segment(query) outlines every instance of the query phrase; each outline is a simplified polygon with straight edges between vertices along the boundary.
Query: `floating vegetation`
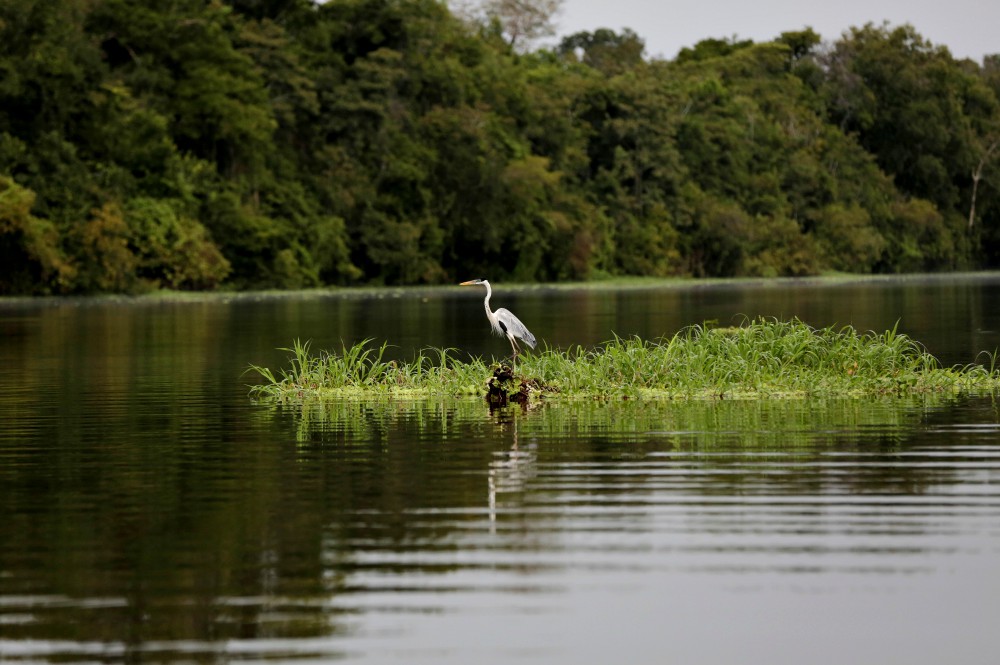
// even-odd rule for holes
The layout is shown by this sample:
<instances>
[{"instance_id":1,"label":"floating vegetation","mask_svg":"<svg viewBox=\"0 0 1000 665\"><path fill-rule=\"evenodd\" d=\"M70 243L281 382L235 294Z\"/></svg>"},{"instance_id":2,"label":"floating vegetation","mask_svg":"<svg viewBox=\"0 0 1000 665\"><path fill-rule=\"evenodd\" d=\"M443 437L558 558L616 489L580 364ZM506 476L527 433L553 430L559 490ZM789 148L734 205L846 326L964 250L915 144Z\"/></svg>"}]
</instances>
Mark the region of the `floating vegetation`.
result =
<instances>
[{"instance_id":1,"label":"floating vegetation","mask_svg":"<svg viewBox=\"0 0 1000 665\"><path fill-rule=\"evenodd\" d=\"M775 398L891 396L937 393L978 393L995 391L1000 385L1000 372L992 355L989 366L943 367L922 345L894 329L883 333L860 333L851 327L815 329L798 320L784 321L760 318L736 327L691 326L670 337L654 341L617 337L595 348L549 349L520 356L516 370L475 358L464 362L449 348L420 352L411 363L385 359L386 344L376 348L367 340L336 353L310 351L310 344L297 342L289 350L291 366L275 375L269 368L250 366L265 382L251 387L252 396L283 401L330 397L373 397L488 396L492 404L543 398L569 399L592 398L624 399Z\"/></svg>"}]
</instances>

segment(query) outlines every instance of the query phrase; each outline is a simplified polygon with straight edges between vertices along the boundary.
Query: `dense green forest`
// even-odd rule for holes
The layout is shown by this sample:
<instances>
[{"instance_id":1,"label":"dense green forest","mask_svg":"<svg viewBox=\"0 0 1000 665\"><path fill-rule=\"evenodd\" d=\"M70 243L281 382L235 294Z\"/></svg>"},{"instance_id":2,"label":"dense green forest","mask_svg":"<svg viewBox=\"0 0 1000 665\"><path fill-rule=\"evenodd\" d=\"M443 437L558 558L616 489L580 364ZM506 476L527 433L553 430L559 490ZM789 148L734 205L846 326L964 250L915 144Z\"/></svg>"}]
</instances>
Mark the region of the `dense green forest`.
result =
<instances>
[{"instance_id":1,"label":"dense green forest","mask_svg":"<svg viewBox=\"0 0 1000 665\"><path fill-rule=\"evenodd\" d=\"M956 59L908 26L864 25L827 42L809 29L781 34L769 43L707 38L667 60L646 58L641 35L603 29L569 36L554 47L532 47L502 21L461 19L438 0L169 0L5 0L0 6L0 294L139 292L152 289L291 288L323 285L445 283L473 277L522 281L584 279L614 275L767 276L843 271L888 273L997 267L1000 258L1000 55L977 62Z\"/></svg>"}]
</instances>

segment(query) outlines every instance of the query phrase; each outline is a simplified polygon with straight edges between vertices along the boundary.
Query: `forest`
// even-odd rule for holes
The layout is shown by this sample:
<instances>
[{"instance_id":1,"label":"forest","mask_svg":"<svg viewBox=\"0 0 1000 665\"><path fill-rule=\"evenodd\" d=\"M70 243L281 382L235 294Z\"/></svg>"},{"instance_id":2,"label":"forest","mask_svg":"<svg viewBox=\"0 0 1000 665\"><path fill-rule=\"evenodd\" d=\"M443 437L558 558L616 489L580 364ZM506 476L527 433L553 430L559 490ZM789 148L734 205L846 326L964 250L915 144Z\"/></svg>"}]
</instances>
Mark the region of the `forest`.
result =
<instances>
[{"instance_id":1,"label":"forest","mask_svg":"<svg viewBox=\"0 0 1000 665\"><path fill-rule=\"evenodd\" d=\"M1000 54L976 61L957 59L907 25L862 25L830 39L808 28L779 34L771 42L705 38L668 59L646 57L642 36L628 29L578 33L541 47L497 13L474 21L437 0L5 0L0 6L0 295L140 293L156 290L286 289L365 284L437 284L478 277L521 282L604 279L619 276L802 276L835 272L884 273L1000 268Z\"/></svg>"}]
</instances>

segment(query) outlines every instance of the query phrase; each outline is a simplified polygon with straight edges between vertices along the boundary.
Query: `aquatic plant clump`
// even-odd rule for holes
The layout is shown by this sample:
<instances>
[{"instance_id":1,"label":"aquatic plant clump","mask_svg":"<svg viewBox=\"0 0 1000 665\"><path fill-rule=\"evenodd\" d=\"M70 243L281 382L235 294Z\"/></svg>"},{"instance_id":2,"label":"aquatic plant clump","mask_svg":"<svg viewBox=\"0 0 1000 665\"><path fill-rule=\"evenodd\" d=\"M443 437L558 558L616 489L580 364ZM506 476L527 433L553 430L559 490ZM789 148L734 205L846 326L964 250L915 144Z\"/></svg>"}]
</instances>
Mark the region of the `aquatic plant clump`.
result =
<instances>
[{"instance_id":1,"label":"aquatic plant clump","mask_svg":"<svg viewBox=\"0 0 1000 665\"><path fill-rule=\"evenodd\" d=\"M896 396L931 393L990 392L1000 388L1000 374L993 357L989 366L943 367L921 344L893 330L882 333L859 333L851 327L815 329L800 321L756 319L736 327L691 326L673 336L654 341L617 337L595 348L549 349L521 356L508 384L519 394L547 398L736 398L834 396ZM497 373L506 374L504 364L488 363L478 357L465 362L448 348L419 353L411 363L384 359L387 346L376 348L367 340L336 353L312 353L308 343L297 343L289 350L291 366L276 376L267 368L251 366L265 381L250 388L253 396L297 401L312 397L439 396L482 396L495 389Z\"/></svg>"}]
</instances>

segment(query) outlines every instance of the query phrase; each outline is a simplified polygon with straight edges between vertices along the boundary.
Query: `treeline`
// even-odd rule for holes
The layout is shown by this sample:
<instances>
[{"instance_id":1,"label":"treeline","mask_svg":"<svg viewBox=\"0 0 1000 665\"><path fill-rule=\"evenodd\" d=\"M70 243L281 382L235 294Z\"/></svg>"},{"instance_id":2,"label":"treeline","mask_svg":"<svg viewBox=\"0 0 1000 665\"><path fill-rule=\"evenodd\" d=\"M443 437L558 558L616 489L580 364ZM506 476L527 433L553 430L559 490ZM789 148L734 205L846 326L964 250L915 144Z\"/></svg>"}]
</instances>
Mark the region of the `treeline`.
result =
<instances>
[{"instance_id":1,"label":"treeline","mask_svg":"<svg viewBox=\"0 0 1000 665\"><path fill-rule=\"evenodd\" d=\"M642 39L632 31L580 33L549 49L516 49L500 22L469 24L436 0L230 0L6 0L0 7L0 293L134 292L156 288L192 289L453 282L469 276L522 281L581 279L610 275L808 275L830 270L883 273L991 267L1000 264L1000 55L975 64L927 42L909 26L863 26L827 44L810 30L782 34L770 43L706 39L669 61L646 59Z\"/></svg>"}]
</instances>

